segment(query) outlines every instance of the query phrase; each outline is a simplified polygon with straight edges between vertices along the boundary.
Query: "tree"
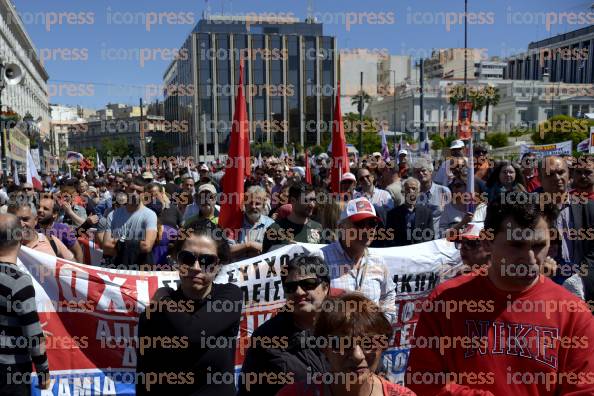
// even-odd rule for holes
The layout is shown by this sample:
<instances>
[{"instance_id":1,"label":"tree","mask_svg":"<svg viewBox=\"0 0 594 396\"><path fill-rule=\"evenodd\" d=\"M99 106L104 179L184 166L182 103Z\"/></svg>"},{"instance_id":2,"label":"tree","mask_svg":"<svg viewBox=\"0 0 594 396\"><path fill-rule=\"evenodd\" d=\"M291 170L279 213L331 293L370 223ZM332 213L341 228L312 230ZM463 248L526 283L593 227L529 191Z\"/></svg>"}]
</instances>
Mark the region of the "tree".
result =
<instances>
[{"instance_id":1,"label":"tree","mask_svg":"<svg viewBox=\"0 0 594 396\"><path fill-rule=\"evenodd\" d=\"M369 103L371 99L370 95L368 94L364 91L359 91L355 97L354 95L351 99L351 105L353 106L357 106L357 108L359 112L363 112L365 104ZM361 100L361 96L363 100L363 107L359 107L361 106L360 102Z\"/></svg>"},{"instance_id":2,"label":"tree","mask_svg":"<svg viewBox=\"0 0 594 396\"><path fill-rule=\"evenodd\" d=\"M582 141L589 137L589 129L592 123L587 120L579 119L565 115L555 115L539 125L538 130L531 135L533 142L537 144L549 144L572 140L574 149Z\"/></svg>"},{"instance_id":3,"label":"tree","mask_svg":"<svg viewBox=\"0 0 594 396\"><path fill-rule=\"evenodd\" d=\"M472 110L477 113L477 120L479 116L480 118L480 113L486 105L486 101L483 90L473 89L471 89L468 94L468 98L469 100L472 104Z\"/></svg>"},{"instance_id":4,"label":"tree","mask_svg":"<svg viewBox=\"0 0 594 396\"><path fill-rule=\"evenodd\" d=\"M505 147L509 145L508 139L508 135L504 133L494 133L489 136L486 139L489 144L495 148Z\"/></svg>"},{"instance_id":5,"label":"tree","mask_svg":"<svg viewBox=\"0 0 594 396\"><path fill-rule=\"evenodd\" d=\"M102 157L111 157L109 158L117 157L124 158L127 156L133 156L135 152L130 151L128 143L126 139L122 137L115 139L104 139L102 142L102 148L100 149L100 153Z\"/></svg>"},{"instance_id":6,"label":"tree","mask_svg":"<svg viewBox=\"0 0 594 396\"><path fill-rule=\"evenodd\" d=\"M96 162L96 158L97 150L95 147L88 147L81 150L81 154L87 159L88 159L93 163L96 168L97 164L94 162Z\"/></svg>"},{"instance_id":7,"label":"tree","mask_svg":"<svg viewBox=\"0 0 594 396\"><path fill-rule=\"evenodd\" d=\"M449 97L449 102L452 107L451 135L454 135L454 126L455 110L458 104L464 97L464 85L456 85L449 89L448 93Z\"/></svg>"},{"instance_id":8,"label":"tree","mask_svg":"<svg viewBox=\"0 0 594 396\"><path fill-rule=\"evenodd\" d=\"M499 92L499 88L488 85L484 90L483 95L485 99L486 110L485 129L485 137L487 137L488 130L489 110L490 106L496 106L499 104L501 97Z\"/></svg>"}]
</instances>

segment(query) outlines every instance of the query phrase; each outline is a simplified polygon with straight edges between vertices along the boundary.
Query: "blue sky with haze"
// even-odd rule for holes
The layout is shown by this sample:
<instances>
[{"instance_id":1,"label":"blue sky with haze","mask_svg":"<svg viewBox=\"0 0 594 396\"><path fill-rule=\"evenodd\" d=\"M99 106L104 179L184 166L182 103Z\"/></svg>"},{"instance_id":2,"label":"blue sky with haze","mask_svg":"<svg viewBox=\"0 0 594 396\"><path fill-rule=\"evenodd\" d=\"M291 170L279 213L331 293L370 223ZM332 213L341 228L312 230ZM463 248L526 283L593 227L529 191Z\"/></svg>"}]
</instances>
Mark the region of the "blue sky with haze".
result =
<instances>
[{"instance_id":1,"label":"blue sky with haze","mask_svg":"<svg viewBox=\"0 0 594 396\"><path fill-rule=\"evenodd\" d=\"M44 59L44 64L50 76L50 102L99 108L109 102L138 103L138 98L146 94L146 85L160 86L165 69L171 60L171 50L179 48L204 11L206 2L197 0L135 0L131 1L83 0L13 0L30 36ZM312 1L314 12L323 20L332 22L324 24L324 34L338 37L339 48L366 48L383 50L396 55L429 56L433 48L463 47L463 0L367 0L363 1L341 0ZM475 22L469 25L469 47L486 48L489 55L502 57L524 51L530 42L587 26L594 22L591 6L594 1L574 0L469 0L469 9ZM293 16L302 19L307 15L308 2L304 0L281 1L277 0L211 1L207 2L212 13L238 14L253 13L273 13ZM173 24L164 19L148 27L143 23L146 13L174 13L180 18ZM150 49L156 57L142 63L135 54L139 48ZM107 55L116 53L127 54L125 59L112 59ZM347 25L342 22L348 13L351 22ZM74 13L68 21L66 13ZM127 19L133 23L120 23Z\"/></svg>"}]
</instances>

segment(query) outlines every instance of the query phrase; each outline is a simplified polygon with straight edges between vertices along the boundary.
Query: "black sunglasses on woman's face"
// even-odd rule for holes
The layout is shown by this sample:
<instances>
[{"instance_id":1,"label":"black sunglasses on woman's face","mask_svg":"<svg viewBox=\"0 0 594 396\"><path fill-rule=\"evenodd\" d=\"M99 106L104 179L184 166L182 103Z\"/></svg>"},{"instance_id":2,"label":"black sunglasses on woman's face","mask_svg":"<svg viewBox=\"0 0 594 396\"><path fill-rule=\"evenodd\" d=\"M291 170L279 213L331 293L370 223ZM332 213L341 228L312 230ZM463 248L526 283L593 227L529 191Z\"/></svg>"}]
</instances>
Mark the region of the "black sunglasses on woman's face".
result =
<instances>
[{"instance_id":1,"label":"black sunglasses on woman's face","mask_svg":"<svg viewBox=\"0 0 594 396\"><path fill-rule=\"evenodd\" d=\"M309 291L313 290L319 286L323 282L318 278L311 278L305 279L299 281L289 282L285 282L283 285L284 292L288 294L296 292L298 287L305 291Z\"/></svg>"},{"instance_id":2,"label":"black sunglasses on woman's face","mask_svg":"<svg viewBox=\"0 0 594 396\"><path fill-rule=\"evenodd\" d=\"M181 250L178 254L177 258L180 265L184 265L193 267L197 261L202 269L208 268L218 263L218 256L209 254L199 254L197 255L192 252L185 250Z\"/></svg>"}]
</instances>

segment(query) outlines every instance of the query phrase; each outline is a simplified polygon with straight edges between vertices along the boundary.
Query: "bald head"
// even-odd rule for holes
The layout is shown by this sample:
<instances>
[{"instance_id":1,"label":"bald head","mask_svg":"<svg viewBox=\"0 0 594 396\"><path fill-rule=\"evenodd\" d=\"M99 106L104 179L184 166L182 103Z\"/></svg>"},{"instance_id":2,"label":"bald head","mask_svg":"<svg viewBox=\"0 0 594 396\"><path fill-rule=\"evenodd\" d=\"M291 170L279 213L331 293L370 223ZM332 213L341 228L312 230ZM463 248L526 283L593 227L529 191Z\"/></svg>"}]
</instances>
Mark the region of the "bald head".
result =
<instances>
[{"instance_id":1,"label":"bald head","mask_svg":"<svg viewBox=\"0 0 594 396\"><path fill-rule=\"evenodd\" d=\"M551 194L556 193L563 193L567 191L569 182L569 167L567 163L563 158L556 156L550 156L544 158L541 163L540 170L540 174L541 184L544 192Z\"/></svg>"},{"instance_id":2,"label":"bald head","mask_svg":"<svg viewBox=\"0 0 594 396\"><path fill-rule=\"evenodd\" d=\"M20 240L22 235L22 231L19 219L14 214L8 213L0 214L0 253L6 253L14 250L18 250L20 246Z\"/></svg>"}]
</instances>

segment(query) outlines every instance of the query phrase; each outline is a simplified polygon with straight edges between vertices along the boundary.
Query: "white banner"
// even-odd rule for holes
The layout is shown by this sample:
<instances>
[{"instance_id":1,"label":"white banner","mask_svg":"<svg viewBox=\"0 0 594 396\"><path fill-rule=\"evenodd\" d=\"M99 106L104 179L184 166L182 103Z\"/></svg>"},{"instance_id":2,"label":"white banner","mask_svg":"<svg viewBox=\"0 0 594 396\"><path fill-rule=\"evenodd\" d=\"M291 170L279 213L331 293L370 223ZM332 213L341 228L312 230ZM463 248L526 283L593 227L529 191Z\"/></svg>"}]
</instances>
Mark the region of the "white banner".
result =
<instances>
[{"instance_id":1,"label":"white banner","mask_svg":"<svg viewBox=\"0 0 594 396\"><path fill-rule=\"evenodd\" d=\"M81 394L95 390L92 394L133 395L136 363L135 344L138 318L156 290L165 285L176 289L179 282L178 272L145 272L109 269L69 262L22 247L19 265L31 275L36 293L36 301L47 344L47 350L52 378L50 391L41 391L32 385L33 394ZM396 319L393 324L395 333L394 342L384 355L384 363L393 380L402 382L410 354L410 343L419 315L414 309L415 301L424 300L442 278L444 273L460 262L459 253L453 244L443 239L413 246L381 249L371 249L371 253L383 256L396 285ZM260 256L224 266L217 276L215 283L235 283L244 292L244 308L240 327L238 349L236 356L236 370L241 369L248 338L257 327L272 316L285 302L280 277L281 265L286 263L294 256L307 251L318 254L322 245L292 244ZM108 340L118 338L118 345L110 346Z\"/></svg>"},{"instance_id":2,"label":"white banner","mask_svg":"<svg viewBox=\"0 0 594 396\"><path fill-rule=\"evenodd\" d=\"M565 141L563 142L544 145L528 145L522 144L520 148L520 156L523 156L525 153L530 152L535 154L537 158L541 158L549 156L572 155L572 141Z\"/></svg>"}]
</instances>

